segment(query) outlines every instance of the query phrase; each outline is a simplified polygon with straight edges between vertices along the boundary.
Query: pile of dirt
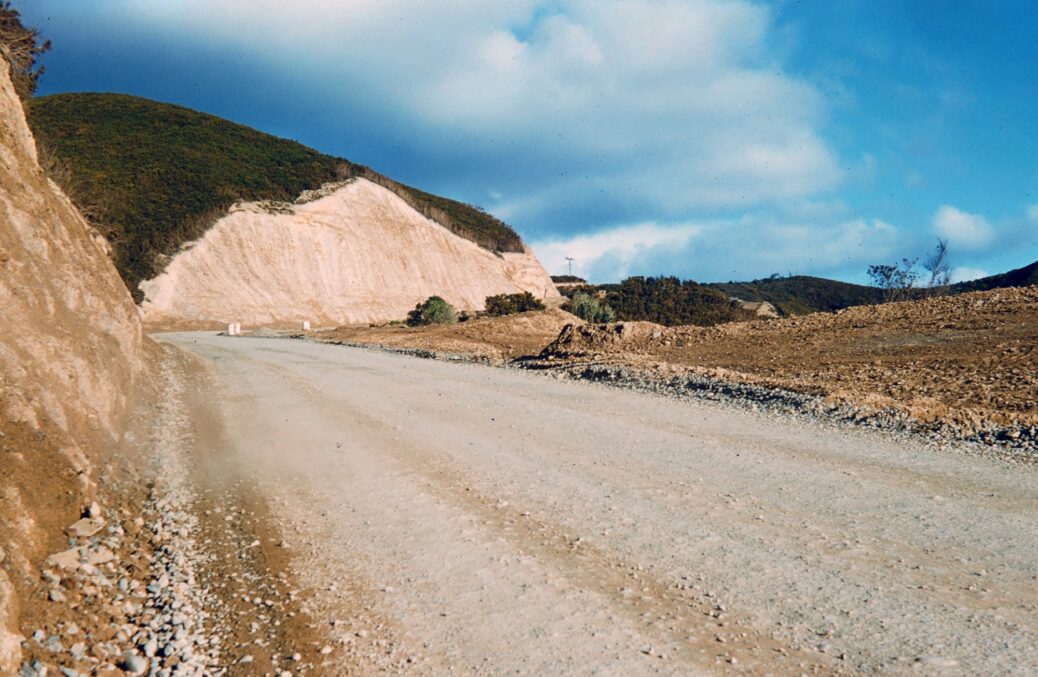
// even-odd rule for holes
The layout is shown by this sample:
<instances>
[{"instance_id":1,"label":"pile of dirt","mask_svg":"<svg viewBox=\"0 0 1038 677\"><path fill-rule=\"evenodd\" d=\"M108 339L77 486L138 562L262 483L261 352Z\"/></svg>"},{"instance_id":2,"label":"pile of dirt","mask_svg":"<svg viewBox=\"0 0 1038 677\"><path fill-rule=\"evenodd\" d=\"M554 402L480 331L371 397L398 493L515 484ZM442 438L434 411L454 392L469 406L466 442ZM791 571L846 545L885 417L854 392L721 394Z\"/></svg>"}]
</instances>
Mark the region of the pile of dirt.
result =
<instances>
[{"instance_id":1,"label":"pile of dirt","mask_svg":"<svg viewBox=\"0 0 1038 677\"><path fill-rule=\"evenodd\" d=\"M19 670L21 649L18 625L23 600L41 588L36 565L62 541L60 530L80 518L80 510L98 495L95 472L120 437L128 404L145 371L144 341L136 310L109 257L106 243L91 230L63 193L45 176L38 163L35 144L9 76L7 64L0 59L0 315L5 329L0 333L0 674L14 674Z\"/></svg>"},{"instance_id":2,"label":"pile of dirt","mask_svg":"<svg viewBox=\"0 0 1038 677\"><path fill-rule=\"evenodd\" d=\"M247 325L294 324L307 319L317 325L382 322L405 318L414 305L438 294L459 309L482 310L486 296L527 291L540 299L552 300L560 296L547 274L530 250L519 253L493 253L422 215L395 193L362 177L336 186L315 200L287 205L248 203L237 205L199 240L183 248L158 277L140 284L145 297L141 307L148 323L212 322L214 326L236 320Z\"/></svg>"},{"instance_id":3,"label":"pile of dirt","mask_svg":"<svg viewBox=\"0 0 1038 677\"><path fill-rule=\"evenodd\" d=\"M787 319L726 324L710 328L620 324L568 328L540 354L542 358L558 361L603 360L637 365L653 362L706 370L726 380L765 385L849 401L876 408L895 407L922 421L945 420L968 431L989 424L1035 426L1038 418L1038 287L1004 289L884 305L855 307L832 314L821 313Z\"/></svg>"},{"instance_id":4,"label":"pile of dirt","mask_svg":"<svg viewBox=\"0 0 1038 677\"><path fill-rule=\"evenodd\" d=\"M449 354L496 362L509 360L537 353L546 344L559 335L563 328L582 326L582 320L560 309L553 308L545 310L494 318L474 319L454 325L434 325L414 328L401 325L373 327L342 327L327 331L312 332L309 336L324 342L340 344L371 345L388 348Z\"/></svg>"}]
</instances>

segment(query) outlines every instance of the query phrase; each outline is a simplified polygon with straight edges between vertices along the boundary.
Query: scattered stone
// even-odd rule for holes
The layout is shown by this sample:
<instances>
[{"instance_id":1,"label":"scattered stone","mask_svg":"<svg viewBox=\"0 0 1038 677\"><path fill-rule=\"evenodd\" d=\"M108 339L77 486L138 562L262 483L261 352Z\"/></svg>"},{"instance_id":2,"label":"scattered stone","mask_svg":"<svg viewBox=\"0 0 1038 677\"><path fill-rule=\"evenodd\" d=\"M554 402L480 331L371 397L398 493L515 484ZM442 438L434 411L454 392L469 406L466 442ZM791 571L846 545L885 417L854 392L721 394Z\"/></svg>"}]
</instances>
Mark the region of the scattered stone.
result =
<instances>
[{"instance_id":1,"label":"scattered stone","mask_svg":"<svg viewBox=\"0 0 1038 677\"><path fill-rule=\"evenodd\" d=\"M87 555L86 560L87 563L95 566L113 561L116 558L114 552L103 546Z\"/></svg>"},{"instance_id":2,"label":"scattered stone","mask_svg":"<svg viewBox=\"0 0 1038 677\"><path fill-rule=\"evenodd\" d=\"M144 673L148 668L149 663L147 659L133 652L127 651L119 665L123 670L133 675L139 675Z\"/></svg>"},{"instance_id":3,"label":"scattered stone","mask_svg":"<svg viewBox=\"0 0 1038 677\"><path fill-rule=\"evenodd\" d=\"M78 568L80 561L80 554L78 549L74 548L54 554L47 558L46 563L49 566L53 566L68 570Z\"/></svg>"},{"instance_id":4,"label":"scattered stone","mask_svg":"<svg viewBox=\"0 0 1038 677\"><path fill-rule=\"evenodd\" d=\"M95 535L103 529L105 525L104 520L89 517L83 518L66 528L66 532L71 536L78 538L88 538Z\"/></svg>"}]
</instances>

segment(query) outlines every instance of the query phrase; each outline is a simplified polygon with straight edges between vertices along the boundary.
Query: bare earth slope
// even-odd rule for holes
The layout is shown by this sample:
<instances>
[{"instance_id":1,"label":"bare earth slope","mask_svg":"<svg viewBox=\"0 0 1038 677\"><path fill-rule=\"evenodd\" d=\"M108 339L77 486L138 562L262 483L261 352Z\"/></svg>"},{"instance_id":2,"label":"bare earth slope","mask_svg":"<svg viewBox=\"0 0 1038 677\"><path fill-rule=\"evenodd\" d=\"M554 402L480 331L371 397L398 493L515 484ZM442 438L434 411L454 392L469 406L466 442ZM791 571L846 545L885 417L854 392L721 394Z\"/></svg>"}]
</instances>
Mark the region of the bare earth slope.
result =
<instances>
[{"instance_id":1,"label":"bare earth slope","mask_svg":"<svg viewBox=\"0 0 1038 677\"><path fill-rule=\"evenodd\" d=\"M20 650L14 633L19 606L15 593L39 585L31 563L45 553L47 533L58 523L63 527L79 517L78 510L97 490L90 481L98 449L110 444L117 435L131 386L143 370L141 329L135 308L106 253L105 246L55 185L47 180L37 162L35 146L9 78L7 65L0 59L0 324L0 554L0 674L15 674Z\"/></svg>"},{"instance_id":2,"label":"bare earth slope","mask_svg":"<svg viewBox=\"0 0 1038 677\"><path fill-rule=\"evenodd\" d=\"M489 361L497 363L537 353L557 337L564 327L571 324L583 324L582 320L558 308L542 310L500 317L472 319L459 324L410 327L403 325L392 325L369 327L341 327L331 330L315 331L307 335L323 342L341 344L361 344L408 351L426 351Z\"/></svg>"},{"instance_id":3,"label":"bare earth slope","mask_svg":"<svg viewBox=\"0 0 1038 677\"><path fill-rule=\"evenodd\" d=\"M487 295L528 291L538 298L558 297L552 282L531 252L494 254L427 219L390 191L360 177L315 200L292 206L289 212L253 204L241 204L199 239L176 255L163 274L140 285L146 296L142 306L147 321L207 321L217 323L236 320L249 325L297 322L306 319L326 325L403 319L415 304L432 295L440 295L460 309L481 309Z\"/></svg>"},{"instance_id":4,"label":"bare earth slope","mask_svg":"<svg viewBox=\"0 0 1038 677\"><path fill-rule=\"evenodd\" d=\"M785 388L876 407L897 407L923 422L940 420L968 432L990 425L1015 427L1032 435L1038 418L1038 286L977 292L918 301L849 308L836 314L821 313L788 319L721 325L709 328L689 327L666 328L648 323L579 327L566 331L543 352L559 361L610 361L638 366L652 362L694 369L717 378Z\"/></svg>"},{"instance_id":5,"label":"bare earth slope","mask_svg":"<svg viewBox=\"0 0 1038 677\"><path fill-rule=\"evenodd\" d=\"M374 660L395 674L739 674L1030 675L1038 668L1038 524L1035 520L1036 468L935 450L867 431L838 431L706 404L694 404L583 383L556 382L527 372L443 362L307 342L178 334L168 339L208 361L216 389L202 393L224 420L226 467L270 497L309 608L333 651L324 658L323 674L347 674L354 659Z\"/></svg>"}]
</instances>

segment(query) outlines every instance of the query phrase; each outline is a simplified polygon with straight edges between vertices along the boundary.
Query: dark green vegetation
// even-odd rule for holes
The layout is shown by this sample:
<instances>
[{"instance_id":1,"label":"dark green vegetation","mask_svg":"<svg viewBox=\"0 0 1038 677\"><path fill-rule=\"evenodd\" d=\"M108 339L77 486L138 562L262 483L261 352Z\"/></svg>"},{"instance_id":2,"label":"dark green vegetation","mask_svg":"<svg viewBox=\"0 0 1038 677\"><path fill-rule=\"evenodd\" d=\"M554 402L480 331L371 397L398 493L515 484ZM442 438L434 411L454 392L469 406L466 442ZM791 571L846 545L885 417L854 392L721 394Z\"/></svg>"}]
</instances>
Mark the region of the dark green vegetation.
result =
<instances>
[{"instance_id":1,"label":"dark green vegetation","mask_svg":"<svg viewBox=\"0 0 1038 677\"><path fill-rule=\"evenodd\" d=\"M574 275L552 275L551 278L552 282L558 284L587 284L586 280Z\"/></svg>"},{"instance_id":2,"label":"dark green vegetation","mask_svg":"<svg viewBox=\"0 0 1038 677\"><path fill-rule=\"evenodd\" d=\"M10 65L11 78L16 91L23 100L27 99L35 92L39 78L44 73L44 68L36 63L40 57L51 48L50 42L42 39L37 29L25 27L22 23L20 15L9 0L0 0L0 52Z\"/></svg>"},{"instance_id":3,"label":"dark green vegetation","mask_svg":"<svg viewBox=\"0 0 1038 677\"><path fill-rule=\"evenodd\" d=\"M590 285L579 287L562 287L560 291L567 296L603 294L606 302L614 308L617 320L646 320L668 325L685 324L707 325L752 318L736 304L730 303L730 297L752 302L763 301L771 303L783 316L800 315L816 312L833 312L852 306L878 304L893 300L910 300L942 295L1038 284L1038 261L1019 269L973 281L938 287L914 287L903 289L899 295L891 298L890 290L875 286L867 286L808 276L773 277L746 282L710 283L700 285L689 281L681 282L675 278L629 278L620 284Z\"/></svg>"},{"instance_id":4,"label":"dark green vegetation","mask_svg":"<svg viewBox=\"0 0 1038 677\"><path fill-rule=\"evenodd\" d=\"M532 311L545 310L544 304L529 292L523 292L514 294L504 294L489 296L485 298L485 314L489 316L503 316Z\"/></svg>"},{"instance_id":5,"label":"dark green vegetation","mask_svg":"<svg viewBox=\"0 0 1038 677\"><path fill-rule=\"evenodd\" d=\"M578 290L564 306L565 310L590 323L598 324L612 322L615 318L615 312L606 302L595 295L586 293Z\"/></svg>"},{"instance_id":6,"label":"dark green vegetation","mask_svg":"<svg viewBox=\"0 0 1038 677\"><path fill-rule=\"evenodd\" d=\"M116 264L128 287L136 294L138 283L161 272L165 262L181 245L200 236L237 201L292 201L304 190L319 188L324 183L362 176L394 191L419 211L457 234L493 251L522 251L519 236L503 223L475 207L420 191L397 183L363 166L206 114L176 106L119 94L61 94L28 100L29 121L51 173L111 241L116 255Z\"/></svg>"},{"instance_id":7,"label":"dark green vegetation","mask_svg":"<svg viewBox=\"0 0 1038 677\"><path fill-rule=\"evenodd\" d=\"M422 326L434 324L455 324L458 320L457 314L453 306L438 296L431 296L425 301L418 304L409 314L405 324L412 326Z\"/></svg>"},{"instance_id":8,"label":"dark green vegetation","mask_svg":"<svg viewBox=\"0 0 1038 677\"><path fill-rule=\"evenodd\" d=\"M787 277L774 277L745 282L712 283L704 285L725 295L747 301L768 301L783 315L799 315L814 312L833 312L850 306L883 303L884 293L882 289L808 276L791 276Z\"/></svg>"},{"instance_id":9,"label":"dark green vegetation","mask_svg":"<svg viewBox=\"0 0 1038 677\"><path fill-rule=\"evenodd\" d=\"M1038 261L1026 266L1003 273L967 282L957 283L949 288L955 293L961 293L973 291L982 291L1007 287L1020 287L1034 285L1038 285Z\"/></svg>"},{"instance_id":10,"label":"dark green vegetation","mask_svg":"<svg viewBox=\"0 0 1038 677\"><path fill-rule=\"evenodd\" d=\"M670 326L679 325L691 325L708 326L747 318L751 316L723 293L691 281L682 281L675 277L631 277L616 285L601 285L606 292L606 301L615 311L619 320L642 320Z\"/></svg>"}]
</instances>

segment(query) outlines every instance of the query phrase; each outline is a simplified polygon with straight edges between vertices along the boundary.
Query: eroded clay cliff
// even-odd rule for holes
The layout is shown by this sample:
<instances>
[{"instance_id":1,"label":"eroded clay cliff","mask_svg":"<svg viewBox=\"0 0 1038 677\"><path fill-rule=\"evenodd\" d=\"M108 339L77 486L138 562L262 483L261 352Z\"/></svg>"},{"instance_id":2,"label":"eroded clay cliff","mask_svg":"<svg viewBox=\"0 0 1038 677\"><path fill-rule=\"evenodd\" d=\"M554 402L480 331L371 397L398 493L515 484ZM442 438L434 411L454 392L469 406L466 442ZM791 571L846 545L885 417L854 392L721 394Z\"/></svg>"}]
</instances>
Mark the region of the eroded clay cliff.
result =
<instances>
[{"instance_id":1,"label":"eroded clay cliff","mask_svg":"<svg viewBox=\"0 0 1038 677\"><path fill-rule=\"evenodd\" d=\"M98 457L116 440L132 386L143 374L142 335L137 311L108 256L105 243L92 232L76 209L40 168L33 139L5 64L0 58L0 325L0 584L0 674L16 673L20 639L17 634L18 592L33 583L34 561L44 554L50 520L67 520L67 514L45 516L45 503L53 511L73 511L94 493L93 470Z\"/></svg>"},{"instance_id":2,"label":"eroded clay cliff","mask_svg":"<svg viewBox=\"0 0 1038 677\"><path fill-rule=\"evenodd\" d=\"M461 309L482 309L487 295L528 291L538 298L558 298L558 292L532 252L496 254L460 237L414 210L396 194L361 177L323 192L323 197L292 205L239 204L199 240L183 248L159 276L140 285L146 296L142 306L146 321L176 321L242 322L248 324L281 323L309 320L325 325L403 319L416 303L436 294Z\"/></svg>"}]
</instances>

